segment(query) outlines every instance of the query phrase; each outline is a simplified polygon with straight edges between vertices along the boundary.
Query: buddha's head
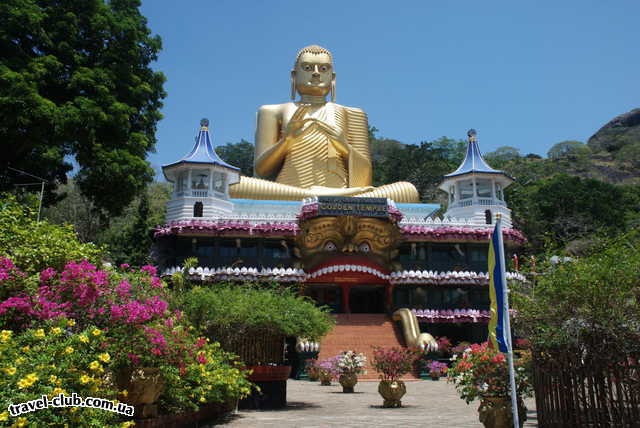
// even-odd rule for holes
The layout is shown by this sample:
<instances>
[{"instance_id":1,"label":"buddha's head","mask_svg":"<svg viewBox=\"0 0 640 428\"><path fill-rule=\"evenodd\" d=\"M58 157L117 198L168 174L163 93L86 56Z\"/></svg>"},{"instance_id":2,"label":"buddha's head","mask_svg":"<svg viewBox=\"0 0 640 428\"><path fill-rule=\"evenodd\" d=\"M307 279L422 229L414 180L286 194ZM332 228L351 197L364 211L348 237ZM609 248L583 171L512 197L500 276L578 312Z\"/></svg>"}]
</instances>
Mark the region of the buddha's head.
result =
<instances>
[{"instance_id":1,"label":"buddha's head","mask_svg":"<svg viewBox=\"0 0 640 428\"><path fill-rule=\"evenodd\" d=\"M333 67L332 55L328 50L316 45L311 45L300 50L297 55L291 75L292 90L291 95L293 100L297 91L300 95L325 96L331 92L331 99L335 102L335 80L336 76Z\"/></svg>"}]
</instances>

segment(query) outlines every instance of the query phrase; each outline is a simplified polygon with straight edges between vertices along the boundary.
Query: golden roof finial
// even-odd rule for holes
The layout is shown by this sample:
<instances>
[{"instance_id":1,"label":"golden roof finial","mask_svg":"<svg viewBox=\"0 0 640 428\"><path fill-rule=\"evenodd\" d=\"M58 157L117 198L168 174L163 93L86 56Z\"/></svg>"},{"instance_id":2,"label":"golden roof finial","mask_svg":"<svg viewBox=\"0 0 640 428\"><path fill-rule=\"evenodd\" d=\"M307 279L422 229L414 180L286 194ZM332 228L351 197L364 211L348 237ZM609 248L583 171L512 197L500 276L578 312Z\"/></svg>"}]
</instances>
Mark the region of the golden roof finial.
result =
<instances>
[{"instance_id":1,"label":"golden roof finial","mask_svg":"<svg viewBox=\"0 0 640 428\"><path fill-rule=\"evenodd\" d=\"M477 133L475 129L470 129L467 133L468 138L468 142L473 142L477 141L476 137Z\"/></svg>"}]
</instances>

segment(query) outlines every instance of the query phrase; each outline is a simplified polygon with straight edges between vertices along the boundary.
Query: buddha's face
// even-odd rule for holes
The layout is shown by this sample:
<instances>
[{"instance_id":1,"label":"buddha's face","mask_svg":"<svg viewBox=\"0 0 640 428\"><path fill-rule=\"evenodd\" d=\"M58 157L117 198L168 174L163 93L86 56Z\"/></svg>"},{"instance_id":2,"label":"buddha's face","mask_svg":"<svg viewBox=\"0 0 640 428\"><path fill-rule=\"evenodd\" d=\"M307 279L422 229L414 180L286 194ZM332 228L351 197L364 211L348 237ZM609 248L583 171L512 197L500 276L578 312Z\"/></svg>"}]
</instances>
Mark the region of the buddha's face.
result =
<instances>
[{"instance_id":1,"label":"buddha's face","mask_svg":"<svg viewBox=\"0 0 640 428\"><path fill-rule=\"evenodd\" d=\"M326 54L316 54L305 52L300 57L292 73L295 83L296 90L302 95L325 96L329 93L332 81L335 77L330 57Z\"/></svg>"}]
</instances>

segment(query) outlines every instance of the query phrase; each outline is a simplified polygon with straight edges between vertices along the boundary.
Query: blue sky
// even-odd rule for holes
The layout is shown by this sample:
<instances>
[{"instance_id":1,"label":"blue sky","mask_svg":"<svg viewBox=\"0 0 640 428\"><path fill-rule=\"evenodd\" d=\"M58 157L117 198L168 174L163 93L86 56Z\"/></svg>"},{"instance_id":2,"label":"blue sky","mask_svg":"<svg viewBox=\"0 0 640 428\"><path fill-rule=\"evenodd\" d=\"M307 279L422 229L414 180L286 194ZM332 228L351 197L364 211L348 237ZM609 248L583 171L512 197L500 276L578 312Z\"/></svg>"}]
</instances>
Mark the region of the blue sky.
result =
<instances>
[{"instance_id":1,"label":"blue sky","mask_svg":"<svg viewBox=\"0 0 640 428\"><path fill-rule=\"evenodd\" d=\"M332 51L337 75L337 103L363 108L368 113L370 124L380 129L379 135L411 144L443 137L464 138L468 128L476 128L483 153L507 145L542 155L555 143L570 139L585 141L612 117L640 106L640 2L636 0L602 1L405 1L204 1L143 0L141 11L148 19L149 28L163 39L163 49L154 67L167 75L164 119L159 123L157 151L148 158L155 167L176 161L190 150L201 118L209 117L215 145L254 139L255 113L260 105L288 102L289 73L297 51L308 44L318 44Z\"/></svg>"}]
</instances>

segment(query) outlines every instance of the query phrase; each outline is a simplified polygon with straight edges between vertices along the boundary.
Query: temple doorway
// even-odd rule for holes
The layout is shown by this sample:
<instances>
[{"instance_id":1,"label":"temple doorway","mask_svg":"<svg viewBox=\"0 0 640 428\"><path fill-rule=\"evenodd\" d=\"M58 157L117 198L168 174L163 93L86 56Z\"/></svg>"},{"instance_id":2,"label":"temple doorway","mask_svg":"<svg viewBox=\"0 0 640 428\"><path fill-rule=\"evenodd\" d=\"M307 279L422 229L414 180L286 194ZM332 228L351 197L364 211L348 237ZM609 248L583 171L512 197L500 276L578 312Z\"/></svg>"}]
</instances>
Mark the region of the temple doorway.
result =
<instances>
[{"instance_id":1,"label":"temple doorway","mask_svg":"<svg viewBox=\"0 0 640 428\"><path fill-rule=\"evenodd\" d=\"M334 314L342 312L342 290L335 284L315 284L306 288L304 294L312 299L320 306L329 306Z\"/></svg>"},{"instance_id":2,"label":"temple doorway","mask_svg":"<svg viewBox=\"0 0 640 428\"><path fill-rule=\"evenodd\" d=\"M349 292L349 305L351 313L385 313L385 287L382 285L357 285L355 286L351 286Z\"/></svg>"}]
</instances>

